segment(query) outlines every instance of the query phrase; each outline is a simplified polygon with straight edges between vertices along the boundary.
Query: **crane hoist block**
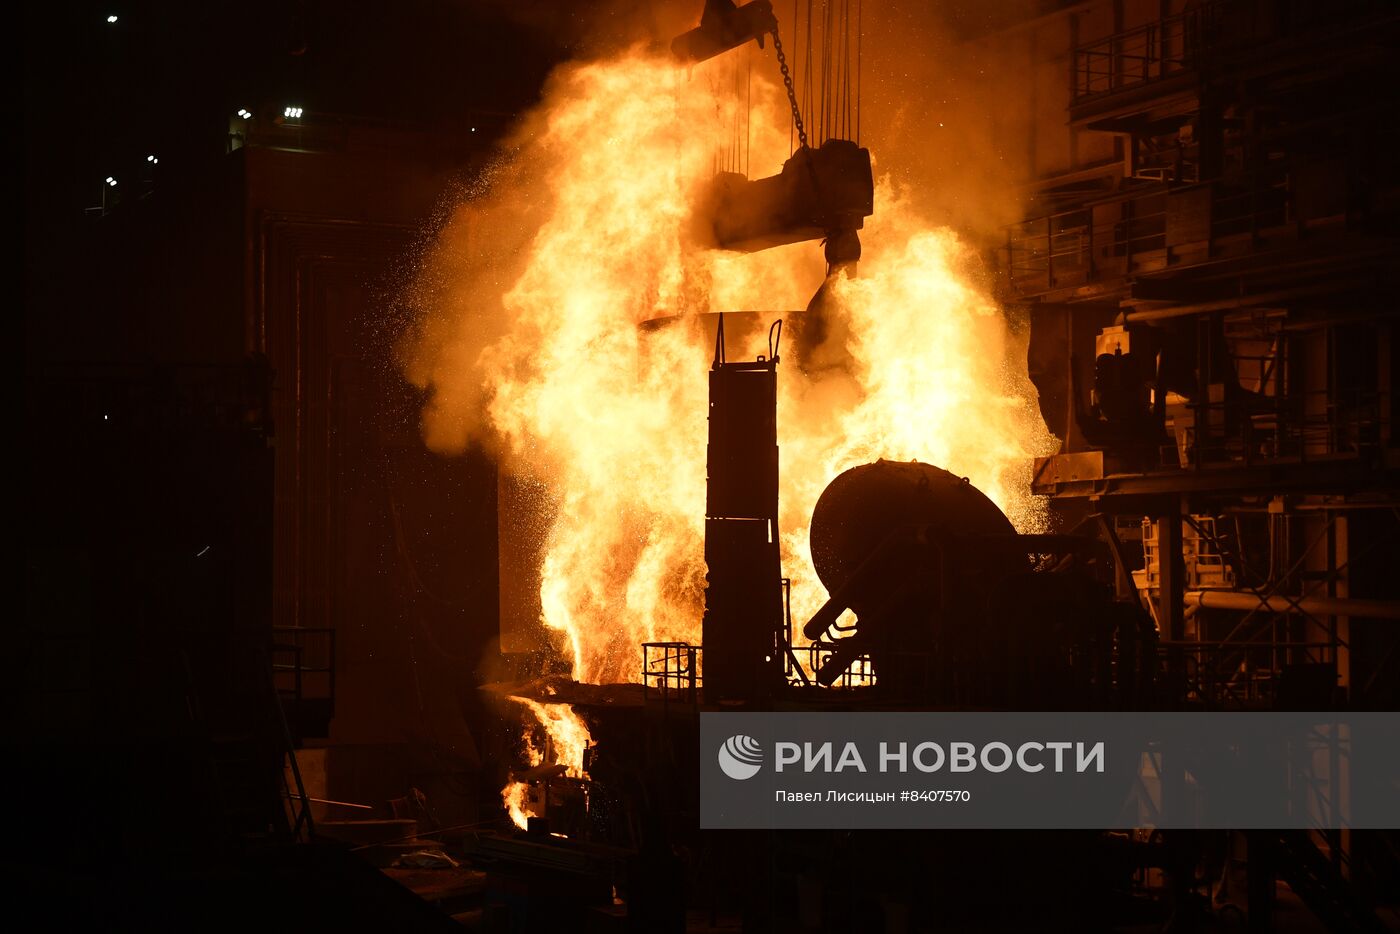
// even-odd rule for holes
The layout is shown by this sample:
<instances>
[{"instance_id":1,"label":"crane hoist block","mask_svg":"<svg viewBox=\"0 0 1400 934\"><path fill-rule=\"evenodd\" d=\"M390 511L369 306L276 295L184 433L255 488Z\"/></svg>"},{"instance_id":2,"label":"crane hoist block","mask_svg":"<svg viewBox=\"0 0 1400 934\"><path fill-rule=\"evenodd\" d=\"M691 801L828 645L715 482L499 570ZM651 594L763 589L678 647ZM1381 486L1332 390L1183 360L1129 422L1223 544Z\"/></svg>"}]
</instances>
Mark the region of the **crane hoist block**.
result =
<instances>
[{"instance_id":1,"label":"crane hoist block","mask_svg":"<svg viewBox=\"0 0 1400 934\"><path fill-rule=\"evenodd\" d=\"M830 139L816 149L801 147L785 164L780 174L752 181L737 173L719 173L698 201L693 218L694 235L704 246L750 253L789 243L826 238L862 228L864 218L873 214L873 180L869 151L848 140Z\"/></svg>"}]
</instances>

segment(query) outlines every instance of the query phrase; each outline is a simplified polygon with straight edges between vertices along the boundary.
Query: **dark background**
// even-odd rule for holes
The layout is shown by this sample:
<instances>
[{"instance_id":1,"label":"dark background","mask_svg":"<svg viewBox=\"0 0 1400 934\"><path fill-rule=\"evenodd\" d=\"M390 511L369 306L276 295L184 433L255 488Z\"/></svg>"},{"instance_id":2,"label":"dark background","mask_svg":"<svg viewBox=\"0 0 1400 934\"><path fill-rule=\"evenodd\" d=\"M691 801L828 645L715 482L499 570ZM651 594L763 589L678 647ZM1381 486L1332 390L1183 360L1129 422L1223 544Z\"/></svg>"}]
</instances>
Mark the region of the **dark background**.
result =
<instances>
[{"instance_id":1,"label":"dark background","mask_svg":"<svg viewBox=\"0 0 1400 934\"><path fill-rule=\"evenodd\" d=\"M256 2L55 4L27 10L23 31L23 149L24 477L19 492L25 604L14 613L6 707L14 714L14 781L25 853L11 855L7 884L57 886L96 912L113 898L140 902L140 868L207 862L213 840L265 824L254 792L282 762L261 649L270 631L302 644L309 669L287 723L312 795L373 804L375 817L389 816L386 802L421 790L432 820L445 825L498 816L499 764L482 759L483 712L475 690L497 633L495 467L479 452L449 459L427 452L416 430L421 398L400 379L392 346L412 311L402 297L419 251L572 42L572 13L556 13L549 31L535 12L501 4L410 2L390 5Z\"/></svg>"}]
</instances>

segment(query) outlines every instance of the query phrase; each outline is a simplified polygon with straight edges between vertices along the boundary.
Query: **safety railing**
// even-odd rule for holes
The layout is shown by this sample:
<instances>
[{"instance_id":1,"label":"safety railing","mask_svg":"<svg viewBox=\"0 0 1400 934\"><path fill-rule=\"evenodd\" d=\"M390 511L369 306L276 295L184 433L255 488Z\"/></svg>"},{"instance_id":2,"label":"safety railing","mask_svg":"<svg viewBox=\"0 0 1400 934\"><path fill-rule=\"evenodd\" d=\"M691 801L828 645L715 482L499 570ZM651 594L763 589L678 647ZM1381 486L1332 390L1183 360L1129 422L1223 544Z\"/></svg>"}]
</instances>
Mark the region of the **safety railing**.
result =
<instances>
[{"instance_id":1,"label":"safety railing","mask_svg":"<svg viewBox=\"0 0 1400 934\"><path fill-rule=\"evenodd\" d=\"M1081 45L1074 50L1074 71L1073 102L1078 103L1084 100L1153 83L1187 71L1193 67L1209 42L1219 18L1221 2L1204 4L1165 18Z\"/></svg>"},{"instance_id":2,"label":"safety railing","mask_svg":"<svg viewBox=\"0 0 1400 934\"><path fill-rule=\"evenodd\" d=\"M844 689L875 686L877 678L870 656L862 655L853 660L848 667L830 687ZM820 670L828 659L839 648L834 641L819 640L806 646L793 649L800 657L805 655L805 670L815 673ZM804 683L790 677L790 682L794 684Z\"/></svg>"},{"instance_id":3,"label":"safety railing","mask_svg":"<svg viewBox=\"0 0 1400 934\"><path fill-rule=\"evenodd\" d=\"M1202 187L1144 184L1135 196L1028 219L1005 228L1004 264L1011 291L1027 295L1160 269L1188 260L1193 255L1180 249L1204 245L1207 253L1238 240L1252 246L1263 234L1296 224L1294 177L1286 160L1244 174L1214 179ZM1173 197L1190 199L1189 210L1173 211Z\"/></svg>"},{"instance_id":4,"label":"safety railing","mask_svg":"<svg viewBox=\"0 0 1400 934\"><path fill-rule=\"evenodd\" d=\"M1392 428L1390 392L1377 389L1330 389L1288 394L1285 398L1248 396L1223 401L1186 403L1182 408L1190 418L1173 417L1174 445L1163 445L1159 453L1162 465L1194 468L1231 463L1249 466L1374 454L1388 443Z\"/></svg>"},{"instance_id":5,"label":"safety railing","mask_svg":"<svg viewBox=\"0 0 1400 934\"><path fill-rule=\"evenodd\" d=\"M1110 220L1105 211L1084 208L1024 221L1006 228L1006 268L1012 290L1020 294L1033 294L1105 277L1121 276L1142 270L1149 262L1160 266L1166 244L1167 214L1163 193L1159 190L1154 195L1121 202Z\"/></svg>"},{"instance_id":6,"label":"safety railing","mask_svg":"<svg viewBox=\"0 0 1400 934\"><path fill-rule=\"evenodd\" d=\"M700 672L701 654L704 647L684 642L648 642L642 644L643 657L642 674L644 701L649 703L697 705L699 699L699 690L703 683Z\"/></svg>"},{"instance_id":7,"label":"safety railing","mask_svg":"<svg viewBox=\"0 0 1400 934\"><path fill-rule=\"evenodd\" d=\"M1368 20L1384 20L1396 15L1394 0L1293 0L1287 3L1256 4L1226 0L1208 0L1180 12L1127 30L1080 44L1073 51L1072 104L1078 104L1157 83L1197 69L1211 56L1235 49L1258 49L1262 44L1302 36L1312 37L1365 30Z\"/></svg>"},{"instance_id":8,"label":"safety railing","mask_svg":"<svg viewBox=\"0 0 1400 934\"><path fill-rule=\"evenodd\" d=\"M699 702L702 680L703 646L679 641L643 642L642 678L644 701L650 703L695 705ZM791 579L784 577L781 581L783 600L783 616L779 648L784 654L784 675L791 684L808 684L808 679L791 647L793 635L791 609Z\"/></svg>"}]
</instances>

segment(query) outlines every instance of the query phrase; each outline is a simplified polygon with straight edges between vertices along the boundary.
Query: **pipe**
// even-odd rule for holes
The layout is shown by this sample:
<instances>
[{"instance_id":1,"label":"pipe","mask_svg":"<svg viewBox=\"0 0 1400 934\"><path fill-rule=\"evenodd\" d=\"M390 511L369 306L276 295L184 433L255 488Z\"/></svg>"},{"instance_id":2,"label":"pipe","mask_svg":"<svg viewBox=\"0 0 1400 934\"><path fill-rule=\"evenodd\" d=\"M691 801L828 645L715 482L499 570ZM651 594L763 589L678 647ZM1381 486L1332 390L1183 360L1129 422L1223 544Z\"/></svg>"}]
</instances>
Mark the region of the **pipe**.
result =
<instances>
[{"instance_id":1,"label":"pipe","mask_svg":"<svg viewBox=\"0 0 1400 934\"><path fill-rule=\"evenodd\" d=\"M1234 591L1195 591L1184 594L1187 609L1203 608L1248 611L1259 609L1276 613L1284 613L1296 608L1304 612L1326 616L1350 616L1364 618L1400 620L1400 602L1349 598L1335 598L1315 596L1288 599L1280 595L1261 597L1251 593Z\"/></svg>"},{"instance_id":2,"label":"pipe","mask_svg":"<svg viewBox=\"0 0 1400 934\"><path fill-rule=\"evenodd\" d=\"M1286 302L1342 290L1353 283L1328 283L1305 286L1191 304L1179 305L1173 307L1122 311L1118 316L1117 324L1148 322L1274 303Z\"/></svg>"}]
</instances>

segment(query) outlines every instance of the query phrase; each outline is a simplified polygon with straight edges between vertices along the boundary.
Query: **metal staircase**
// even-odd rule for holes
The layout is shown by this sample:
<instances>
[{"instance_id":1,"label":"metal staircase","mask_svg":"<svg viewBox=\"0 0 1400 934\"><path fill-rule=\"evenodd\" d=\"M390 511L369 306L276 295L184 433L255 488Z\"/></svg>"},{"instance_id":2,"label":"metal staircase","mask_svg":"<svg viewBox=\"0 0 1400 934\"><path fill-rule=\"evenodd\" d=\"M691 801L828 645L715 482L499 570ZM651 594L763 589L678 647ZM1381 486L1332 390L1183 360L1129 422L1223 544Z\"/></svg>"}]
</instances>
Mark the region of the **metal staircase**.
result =
<instances>
[{"instance_id":1,"label":"metal staircase","mask_svg":"<svg viewBox=\"0 0 1400 934\"><path fill-rule=\"evenodd\" d=\"M309 841L315 832L309 801L296 760L296 741L284 707L296 700L279 692L266 633L247 632L181 646L187 675L186 699L196 733L204 738L203 764L213 807L225 839L240 845Z\"/></svg>"}]
</instances>

